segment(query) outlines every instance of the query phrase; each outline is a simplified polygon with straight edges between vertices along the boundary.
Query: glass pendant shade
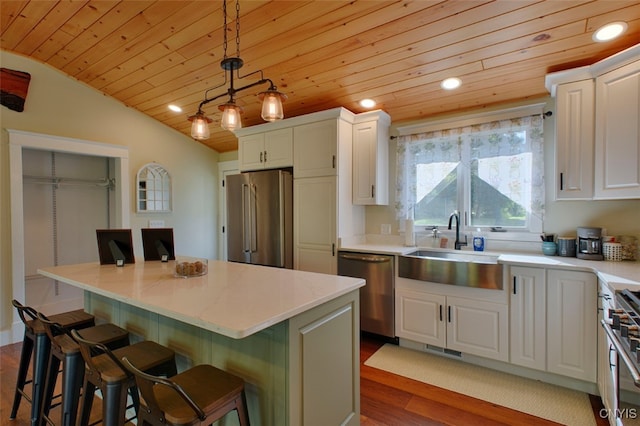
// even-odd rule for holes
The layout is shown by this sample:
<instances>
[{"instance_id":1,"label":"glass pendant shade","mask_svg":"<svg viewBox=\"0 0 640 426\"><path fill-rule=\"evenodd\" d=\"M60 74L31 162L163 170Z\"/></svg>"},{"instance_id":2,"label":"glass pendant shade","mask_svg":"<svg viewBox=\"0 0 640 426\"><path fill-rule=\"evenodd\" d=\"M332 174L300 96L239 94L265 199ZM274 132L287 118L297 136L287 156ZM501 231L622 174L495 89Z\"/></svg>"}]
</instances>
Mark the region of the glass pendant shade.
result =
<instances>
[{"instance_id":1,"label":"glass pendant shade","mask_svg":"<svg viewBox=\"0 0 640 426\"><path fill-rule=\"evenodd\" d=\"M210 135L209 123L213 121L207 117L200 112L188 119L192 122L191 131L191 135L194 139L199 140L204 140L209 139Z\"/></svg>"},{"instance_id":2,"label":"glass pendant shade","mask_svg":"<svg viewBox=\"0 0 640 426\"><path fill-rule=\"evenodd\" d=\"M221 127L229 131L233 131L242 127L241 118L242 109L233 102L229 102L229 103L222 105L218 108L222 110Z\"/></svg>"},{"instance_id":3,"label":"glass pendant shade","mask_svg":"<svg viewBox=\"0 0 640 426\"><path fill-rule=\"evenodd\" d=\"M275 90L268 90L259 94L263 99L262 109L261 116L263 120L272 122L283 119L284 117L283 109L282 105L282 101L285 96L279 92Z\"/></svg>"}]
</instances>

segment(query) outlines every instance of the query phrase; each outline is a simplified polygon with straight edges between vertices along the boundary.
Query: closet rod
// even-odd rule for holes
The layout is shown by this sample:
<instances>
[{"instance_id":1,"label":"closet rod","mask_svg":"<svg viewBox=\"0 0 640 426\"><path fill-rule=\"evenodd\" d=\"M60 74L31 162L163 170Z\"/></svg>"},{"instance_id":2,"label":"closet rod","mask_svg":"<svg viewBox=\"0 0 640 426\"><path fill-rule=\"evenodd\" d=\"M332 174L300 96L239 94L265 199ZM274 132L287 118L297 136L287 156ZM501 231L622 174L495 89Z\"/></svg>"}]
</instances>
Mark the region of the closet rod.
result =
<instances>
[{"instance_id":1,"label":"closet rod","mask_svg":"<svg viewBox=\"0 0 640 426\"><path fill-rule=\"evenodd\" d=\"M58 186L61 185L86 185L104 187L111 189L115 188L115 179L111 178L111 179L104 178L100 179L87 179L69 178L53 177L41 176L23 175L23 181L29 183L52 185Z\"/></svg>"}]
</instances>

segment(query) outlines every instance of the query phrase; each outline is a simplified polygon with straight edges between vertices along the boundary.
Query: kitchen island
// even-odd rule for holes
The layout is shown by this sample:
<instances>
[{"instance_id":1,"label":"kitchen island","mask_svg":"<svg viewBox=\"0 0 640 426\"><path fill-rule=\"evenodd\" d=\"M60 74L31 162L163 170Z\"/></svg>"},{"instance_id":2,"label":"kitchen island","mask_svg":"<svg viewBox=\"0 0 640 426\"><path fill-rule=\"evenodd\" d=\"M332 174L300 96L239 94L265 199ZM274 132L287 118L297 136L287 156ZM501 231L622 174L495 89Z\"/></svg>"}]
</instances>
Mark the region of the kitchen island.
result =
<instances>
[{"instance_id":1,"label":"kitchen island","mask_svg":"<svg viewBox=\"0 0 640 426\"><path fill-rule=\"evenodd\" d=\"M121 267L91 263L40 268L40 274L85 290L85 309L101 320L115 323L132 332L132 340L143 339L153 340L176 351L179 371L199 363L209 363L244 378L247 383L247 398L252 425L298 425L359 424L359 288L366 283L361 279L218 261L208 261L208 274L199 277L179 278L174 276L175 262L139 262ZM237 419L230 415L224 424L236 424Z\"/></svg>"}]
</instances>

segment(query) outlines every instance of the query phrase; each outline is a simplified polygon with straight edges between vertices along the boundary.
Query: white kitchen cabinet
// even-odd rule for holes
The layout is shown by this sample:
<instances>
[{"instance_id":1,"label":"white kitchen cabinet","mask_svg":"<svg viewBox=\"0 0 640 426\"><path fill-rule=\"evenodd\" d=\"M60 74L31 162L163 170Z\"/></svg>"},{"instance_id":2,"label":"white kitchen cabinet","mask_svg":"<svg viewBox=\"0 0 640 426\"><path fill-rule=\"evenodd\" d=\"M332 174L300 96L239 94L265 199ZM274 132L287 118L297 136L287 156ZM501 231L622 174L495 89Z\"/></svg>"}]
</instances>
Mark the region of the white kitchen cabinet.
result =
<instances>
[{"instance_id":1,"label":"white kitchen cabinet","mask_svg":"<svg viewBox=\"0 0 640 426\"><path fill-rule=\"evenodd\" d=\"M356 115L356 121L353 126L353 203L363 205L387 205L389 201L389 178L388 165L389 157L388 153L390 117L382 111L372 111L372 112Z\"/></svg>"},{"instance_id":2,"label":"white kitchen cabinet","mask_svg":"<svg viewBox=\"0 0 640 426\"><path fill-rule=\"evenodd\" d=\"M421 291L415 291L407 289L396 289L396 335L402 338L406 338L413 341L434 345L440 347L446 347L446 326L444 320L446 301L446 297L441 295L437 295Z\"/></svg>"},{"instance_id":3,"label":"white kitchen cabinet","mask_svg":"<svg viewBox=\"0 0 640 426\"><path fill-rule=\"evenodd\" d=\"M396 335L399 337L452 350L498 360L508 361L508 306L486 301L434 294L399 287L396 291Z\"/></svg>"},{"instance_id":4,"label":"white kitchen cabinet","mask_svg":"<svg viewBox=\"0 0 640 426\"><path fill-rule=\"evenodd\" d=\"M510 362L513 364L583 380L592 383L596 383L596 321L596 276L587 272L511 266L510 272Z\"/></svg>"},{"instance_id":5,"label":"white kitchen cabinet","mask_svg":"<svg viewBox=\"0 0 640 426\"><path fill-rule=\"evenodd\" d=\"M336 247L336 223L337 217L336 176L326 176L325 177L294 179L294 269L332 274L337 274Z\"/></svg>"},{"instance_id":6,"label":"white kitchen cabinet","mask_svg":"<svg viewBox=\"0 0 640 426\"><path fill-rule=\"evenodd\" d=\"M364 207L352 204L352 158L353 120L355 115L343 108L339 108L306 116L304 123L294 126L294 269L331 274L337 274L337 243L339 238L364 234Z\"/></svg>"},{"instance_id":7,"label":"white kitchen cabinet","mask_svg":"<svg viewBox=\"0 0 640 426\"><path fill-rule=\"evenodd\" d=\"M299 125L294 128L294 178L298 178L324 176L337 176L338 149L338 136L340 121L335 119ZM352 129L349 124L349 131Z\"/></svg>"},{"instance_id":8,"label":"white kitchen cabinet","mask_svg":"<svg viewBox=\"0 0 640 426\"><path fill-rule=\"evenodd\" d=\"M453 297L447 297L447 347L457 351L503 361L508 361L508 305L499 304L490 302Z\"/></svg>"},{"instance_id":9,"label":"white kitchen cabinet","mask_svg":"<svg viewBox=\"0 0 640 426\"><path fill-rule=\"evenodd\" d=\"M293 165L293 128L284 128L282 129L245 135L238 138L238 151L239 167L240 171L244 171L290 167Z\"/></svg>"},{"instance_id":10,"label":"white kitchen cabinet","mask_svg":"<svg viewBox=\"0 0 640 426\"><path fill-rule=\"evenodd\" d=\"M597 280L593 273L549 269L547 273L547 371L595 383L596 379L597 311Z\"/></svg>"},{"instance_id":11,"label":"white kitchen cabinet","mask_svg":"<svg viewBox=\"0 0 640 426\"><path fill-rule=\"evenodd\" d=\"M602 75L596 78L595 175L595 199L613 199L640 198L640 64L638 60Z\"/></svg>"},{"instance_id":12,"label":"white kitchen cabinet","mask_svg":"<svg viewBox=\"0 0 640 426\"><path fill-rule=\"evenodd\" d=\"M594 112L595 92L593 79L585 80L557 85L556 93L556 112L555 117L556 123L556 144L555 148L556 158L556 200L575 199L589 199L593 198L594 174Z\"/></svg>"},{"instance_id":13,"label":"white kitchen cabinet","mask_svg":"<svg viewBox=\"0 0 640 426\"><path fill-rule=\"evenodd\" d=\"M546 367L546 293L545 270L541 268L521 267L510 267L510 363L518 365L544 371Z\"/></svg>"}]
</instances>

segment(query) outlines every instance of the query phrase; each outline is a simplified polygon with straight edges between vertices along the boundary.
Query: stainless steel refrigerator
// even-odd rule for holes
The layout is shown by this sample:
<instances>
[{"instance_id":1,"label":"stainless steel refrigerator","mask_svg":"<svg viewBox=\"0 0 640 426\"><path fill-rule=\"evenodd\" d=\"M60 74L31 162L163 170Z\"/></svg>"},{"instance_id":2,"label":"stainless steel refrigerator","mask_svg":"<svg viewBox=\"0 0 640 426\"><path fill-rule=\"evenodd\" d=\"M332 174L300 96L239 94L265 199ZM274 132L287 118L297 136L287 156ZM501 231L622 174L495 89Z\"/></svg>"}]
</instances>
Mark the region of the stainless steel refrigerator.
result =
<instances>
[{"instance_id":1,"label":"stainless steel refrigerator","mask_svg":"<svg viewBox=\"0 0 640 426\"><path fill-rule=\"evenodd\" d=\"M293 188L293 181L291 173L285 170L267 170L265 171L249 172L228 176L226 182L227 208L227 251L229 261L279 267L293 269L293 204L292 200Z\"/></svg>"}]
</instances>

